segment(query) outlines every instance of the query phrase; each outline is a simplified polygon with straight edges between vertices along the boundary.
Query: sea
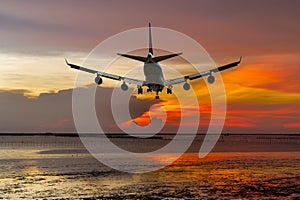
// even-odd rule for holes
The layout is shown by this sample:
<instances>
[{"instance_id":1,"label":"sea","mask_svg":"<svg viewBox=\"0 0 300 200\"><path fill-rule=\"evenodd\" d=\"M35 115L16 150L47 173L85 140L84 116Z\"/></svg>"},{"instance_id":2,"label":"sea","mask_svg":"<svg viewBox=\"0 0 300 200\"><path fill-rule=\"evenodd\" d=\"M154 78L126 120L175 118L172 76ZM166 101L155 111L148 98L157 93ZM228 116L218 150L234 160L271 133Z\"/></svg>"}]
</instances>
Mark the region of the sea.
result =
<instances>
[{"instance_id":1,"label":"sea","mask_svg":"<svg viewBox=\"0 0 300 200\"><path fill-rule=\"evenodd\" d=\"M0 139L0 199L83 199L87 200L98 199L296 199L300 199L300 134L225 134L220 137L214 149L203 158L199 158L199 150L203 141L204 135L197 136L189 149L178 156L174 162L154 171L142 173L130 173L114 169L104 164L88 151L80 138L73 135L55 134L1 134ZM124 149L141 153L158 149L170 143L175 137L170 134L162 135L146 139L129 137L121 135L108 136L112 142ZM112 153L106 152L105 156L118 163L119 157ZM172 152L163 156L167 159L174 157L176 153ZM150 167L141 163L138 169ZM165 161L152 159L153 164Z\"/></svg>"}]
</instances>

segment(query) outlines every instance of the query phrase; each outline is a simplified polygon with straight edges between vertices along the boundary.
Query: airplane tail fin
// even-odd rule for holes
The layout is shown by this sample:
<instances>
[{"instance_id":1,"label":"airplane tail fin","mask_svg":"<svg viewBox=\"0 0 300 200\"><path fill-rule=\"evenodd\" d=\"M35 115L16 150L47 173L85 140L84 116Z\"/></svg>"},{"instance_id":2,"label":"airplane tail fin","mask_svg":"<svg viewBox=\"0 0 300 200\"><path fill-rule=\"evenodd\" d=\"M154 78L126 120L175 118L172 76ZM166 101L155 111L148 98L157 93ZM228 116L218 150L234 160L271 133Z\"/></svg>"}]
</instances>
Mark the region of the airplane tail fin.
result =
<instances>
[{"instance_id":1,"label":"airplane tail fin","mask_svg":"<svg viewBox=\"0 0 300 200\"><path fill-rule=\"evenodd\" d=\"M151 53L153 55L152 41L151 25L151 23L149 23L149 53Z\"/></svg>"},{"instance_id":2,"label":"airplane tail fin","mask_svg":"<svg viewBox=\"0 0 300 200\"><path fill-rule=\"evenodd\" d=\"M151 60L151 62L157 62L155 63L172 58L180 55L183 53L177 53L171 54L160 56L154 57L153 54L152 37L151 27L151 23L149 23L149 52L147 57L136 56L134 55L124 54L118 53L118 55L135 60L140 61L146 63L144 62L149 62L150 58ZM151 53L151 57L150 55Z\"/></svg>"},{"instance_id":3,"label":"airplane tail fin","mask_svg":"<svg viewBox=\"0 0 300 200\"><path fill-rule=\"evenodd\" d=\"M148 57L135 56L135 55L124 54L118 53L118 55L128 58L139 61L143 62L147 62L148 58ZM153 54L152 39L151 27L151 23L149 23L149 54L150 52L152 56Z\"/></svg>"},{"instance_id":4,"label":"airplane tail fin","mask_svg":"<svg viewBox=\"0 0 300 200\"><path fill-rule=\"evenodd\" d=\"M159 62L173 57L181 55L183 53L174 53L176 54L172 54L160 56L154 57L152 58L154 62ZM150 22L149 25L149 54L150 52L153 56L154 54L153 55L152 39L151 24Z\"/></svg>"}]
</instances>

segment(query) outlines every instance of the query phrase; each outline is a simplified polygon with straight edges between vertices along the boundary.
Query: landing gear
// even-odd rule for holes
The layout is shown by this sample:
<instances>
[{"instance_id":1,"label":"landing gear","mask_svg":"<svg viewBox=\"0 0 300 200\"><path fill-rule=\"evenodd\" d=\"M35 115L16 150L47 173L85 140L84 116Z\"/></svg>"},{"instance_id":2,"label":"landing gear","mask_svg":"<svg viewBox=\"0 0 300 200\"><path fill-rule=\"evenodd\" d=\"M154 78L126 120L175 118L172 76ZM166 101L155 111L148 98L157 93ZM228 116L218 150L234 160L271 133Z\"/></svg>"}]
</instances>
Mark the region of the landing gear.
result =
<instances>
[{"instance_id":1,"label":"landing gear","mask_svg":"<svg viewBox=\"0 0 300 200\"><path fill-rule=\"evenodd\" d=\"M157 90L156 93L155 99L158 100L159 98L159 94L158 96L159 90Z\"/></svg>"},{"instance_id":2,"label":"landing gear","mask_svg":"<svg viewBox=\"0 0 300 200\"><path fill-rule=\"evenodd\" d=\"M138 94L143 94L143 90L142 87L139 87L138 90Z\"/></svg>"},{"instance_id":3,"label":"landing gear","mask_svg":"<svg viewBox=\"0 0 300 200\"><path fill-rule=\"evenodd\" d=\"M172 89L171 88L167 88L167 94L172 94Z\"/></svg>"},{"instance_id":4,"label":"landing gear","mask_svg":"<svg viewBox=\"0 0 300 200\"><path fill-rule=\"evenodd\" d=\"M155 99L158 100L160 99L159 94L159 92L162 92L164 88L164 85L156 84L149 84L147 89L147 92L152 92L152 91L156 93ZM170 90L172 88L168 86Z\"/></svg>"}]
</instances>

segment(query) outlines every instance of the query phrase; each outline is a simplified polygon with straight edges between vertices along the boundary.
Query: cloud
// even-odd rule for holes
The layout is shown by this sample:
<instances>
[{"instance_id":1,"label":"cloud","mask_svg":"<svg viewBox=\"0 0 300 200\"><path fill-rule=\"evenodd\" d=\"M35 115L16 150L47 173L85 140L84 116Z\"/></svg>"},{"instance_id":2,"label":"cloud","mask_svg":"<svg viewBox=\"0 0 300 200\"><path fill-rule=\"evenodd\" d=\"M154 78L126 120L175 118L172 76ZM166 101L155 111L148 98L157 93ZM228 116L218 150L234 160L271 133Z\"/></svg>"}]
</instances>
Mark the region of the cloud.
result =
<instances>
[{"instance_id":1,"label":"cloud","mask_svg":"<svg viewBox=\"0 0 300 200\"><path fill-rule=\"evenodd\" d=\"M80 63L81 60L74 61L74 57L80 57L75 52L81 52L80 59L100 42L114 34L133 28L144 26L150 21L156 26L174 29L190 36L203 45L214 58L221 64L228 62L229 57L244 55L244 60L238 68L222 73L226 89L229 106L225 131L258 131L267 129L271 131L289 131L291 127L295 127L299 116L299 54L300 26L296 25L299 20L299 1L288 0L284 1L246 1L232 0L221 2L216 0L208 1L163 1L153 0L150 5L147 1L130 0L129 2L111 1L72 1L61 1L57 4L50 1L41 2L33 0L22 2L13 0L1 2L0 12L1 70L0 84L2 89L0 102L2 106L0 118L2 131L49 131L74 131L71 106L71 91L66 88L73 88L75 73L66 67L63 61L66 52L72 52L71 56L74 63ZM166 109L169 123L168 130L176 130L180 118L179 107L174 99L168 96L168 102L160 102ZM209 116L209 101L206 88L202 88L203 82L199 81L194 84L194 88L197 92L203 117L202 123L207 125ZM147 110L153 102L146 98L142 100L132 97L131 101L136 105L132 106L132 117L147 121ZM110 131L118 131L107 109L107 117L102 124ZM35 99L28 99L22 94L35 95L46 92L50 94L44 94ZM99 108L109 108L109 101L96 104ZM109 96L109 89L101 89L101 93ZM155 8L156 14L152 15ZM189 114L193 114L193 110Z\"/></svg>"},{"instance_id":2,"label":"cloud","mask_svg":"<svg viewBox=\"0 0 300 200\"><path fill-rule=\"evenodd\" d=\"M296 129L300 129L300 123L298 122L294 122L296 123L292 123L284 124L285 129L286 128L289 128L290 130L290 128L298 130Z\"/></svg>"},{"instance_id":3,"label":"cloud","mask_svg":"<svg viewBox=\"0 0 300 200\"><path fill-rule=\"evenodd\" d=\"M55 93L42 94L37 98L31 100L22 94L26 91L4 91L0 92L0 122L1 128L0 132L76 132L73 120L72 109L72 89L62 91ZM271 104L247 101L242 101L238 102L229 100L224 128L224 132L239 133L249 133L268 132L285 133L294 132L299 129L300 109L300 104L295 102L288 102L279 104ZM178 129L181 116L180 107L171 96L166 97L166 101L157 101L150 99L141 99L134 96L130 97L129 109L132 119L127 119L123 121L126 124L131 123L133 118L139 125L147 125L149 122L149 110L151 106L157 103L163 107L167 115L166 122L162 132L175 133ZM121 132L116 124L112 115L110 98L113 89L98 87L95 100L97 113L101 126L105 132ZM205 133L210 119L210 104L203 98L199 101L201 121L190 124L181 124L184 126L196 126L200 124L199 132ZM185 117L192 117L197 114L195 109L190 108L189 111ZM161 121L161 117L154 116ZM80 89L88 90L90 87ZM129 104L124 104L125 108Z\"/></svg>"},{"instance_id":4,"label":"cloud","mask_svg":"<svg viewBox=\"0 0 300 200\"><path fill-rule=\"evenodd\" d=\"M36 48L45 46L49 49L80 49L89 50L106 38L119 32L138 27L146 26L149 20L153 25L177 30L191 36L205 46L209 51L218 55L223 54L244 54L253 55L277 53L282 51L298 53L299 33L299 26L295 25L299 17L299 2L291 0L283 1L244 1L232 0L224 2L214 1L192 1L186 2L179 0L162 2L157 0L152 0L151 5L146 1L129 0L129 2L111 1L89 1L85 2L77 1L61 1L57 4L50 1L39 2L31 0L25 2L15 1L2 2L0 10L1 32L1 40L8 47L13 47L16 52L22 46ZM157 10L154 16L152 10ZM167 9L169 14L165 15Z\"/></svg>"},{"instance_id":5,"label":"cloud","mask_svg":"<svg viewBox=\"0 0 300 200\"><path fill-rule=\"evenodd\" d=\"M0 132L76 132L73 120L72 109L72 89L68 90L64 90L56 93L41 94L38 98L32 99L26 97L21 93L25 91L12 91L14 92L4 91L0 91L0 105L1 103L0 112ZM100 124L106 132L119 132L120 130L115 126L110 105L110 97L113 89L109 88L105 88L97 87L96 98L97 99L102 101L96 101L96 110L101 111L101 115L105 115L105 118L101 118ZM150 106L156 102L153 100L140 100L132 96L130 99L130 112L133 118L141 115L148 110Z\"/></svg>"}]
</instances>

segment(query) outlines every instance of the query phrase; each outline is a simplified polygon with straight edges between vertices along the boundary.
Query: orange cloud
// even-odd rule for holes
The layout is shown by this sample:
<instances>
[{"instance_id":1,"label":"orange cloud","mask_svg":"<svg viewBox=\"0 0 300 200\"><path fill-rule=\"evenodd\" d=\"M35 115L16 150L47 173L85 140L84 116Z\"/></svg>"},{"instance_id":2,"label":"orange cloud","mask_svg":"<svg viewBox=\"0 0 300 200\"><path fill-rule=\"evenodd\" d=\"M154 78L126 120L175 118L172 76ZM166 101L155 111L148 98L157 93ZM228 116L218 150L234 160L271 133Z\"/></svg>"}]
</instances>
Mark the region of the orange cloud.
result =
<instances>
[{"instance_id":1,"label":"orange cloud","mask_svg":"<svg viewBox=\"0 0 300 200\"><path fill-rule=\"evenodd\" d=\"M226 97L228 106L224 130L229 131L241 132L248 131L254 132L267 131L287 131L290 129L300 128L298 123L290 122L296 118L300 119L299 101L300 103L300 94L299 87L300 81L297 77L300 72L300 68L297 68L297 63L294 56L280 56L276 55L265 58L246 58L239 67L221 73L226 93ZM163 108L167 114L165 130L173 130L180 125L185 126L193 126L208 127L211 116L211 99L208 88L215 90L217 94L219 89L217 84L207 86L203 80L199 80L190 82L194 91L198 99L200 110L189 106L188 104L184 105L180 105L178 100L175 95L166 95L164 90L161 94L161 101L158 102ZM150 123L149 112L147 111L133 120L140 125L147 125ZM174 94L181 95L188 99L193 95L191 91L184 91L181 85L174 87ZM201 120L185 124L180 124L181 116L192 117L200 113ZM146 94L137 98L146 99L153 99L153 94ZM189 111L181 114L181 106L184 106ZM131 121L124 123L130 125ZM285 65L289 66L287 71ZM158 112L157 117L161 118Z\"/></svg>"},{"instance_id":2,"label":"orange cloud","mask_svg":"<svg viewBox=\"0 0 300 200\"><path fill-rule=\"evenodd\" d=\"M282 125L286 128L297 129L299 129L300 127L300 122L295 122L297 123L290 123Z\"/></svg>"},{"instance_id":3,"label":"orange cloud","mask_svg":"<svg viewBox=\"0 0 300 200\"><path fill-rule=\"evenodd\" d=\"M249 60L244 59L244 63L243 63L235 70L229 71L222 74L225 81L224 80L225 85L231 85L240 86L237 88L250 88L263 89L267 90L280 92L285 93L299 93L300 91L298 86L300 83L300 71L299 64L298 55L275 55L273 56L267 56L260 58L259 57L253 58L249 58Z\"/></svg>"},{"instance_id":4,"label":"orange cloud","mask_svg":"<svg viewBox=\"0 0 300 200\"><path fill-rule=\"evenodd\" d=\"M40 127L47 128L63 128L68 127L71 122L72 121L68 118L63 118L65 119L60 119L54 122L44 123L40 125Z\"/></svg>"}]
</instances>

